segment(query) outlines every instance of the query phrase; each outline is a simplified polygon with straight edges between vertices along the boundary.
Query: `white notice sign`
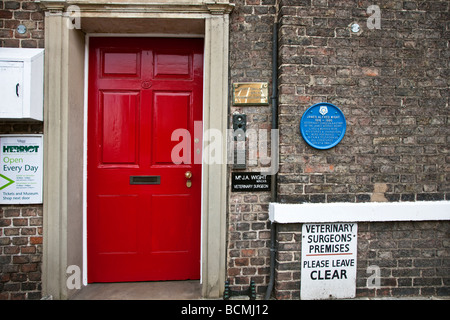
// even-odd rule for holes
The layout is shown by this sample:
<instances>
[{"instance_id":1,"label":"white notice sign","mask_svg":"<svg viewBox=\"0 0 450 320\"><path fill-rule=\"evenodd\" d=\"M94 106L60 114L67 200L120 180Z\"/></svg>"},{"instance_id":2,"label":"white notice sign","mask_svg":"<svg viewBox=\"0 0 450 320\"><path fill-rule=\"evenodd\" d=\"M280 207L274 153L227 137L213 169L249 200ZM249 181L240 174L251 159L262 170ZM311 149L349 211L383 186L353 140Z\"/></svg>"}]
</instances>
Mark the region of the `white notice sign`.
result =
<instances>
[{"instance_id":1,"label":"white notice sign","mask_svg":"<svg viewBox=\"0 0 450 320\"><path fill-rule=\"evenodd\" d=\"M5 135L0 137L0 204L32 204L42 203L42 184L43 158L42 135Z\"/></svg>"},{"instance_id":2,"label":"white notice sign","mask_svg":"<svg viewBox=\"0 0 450 320\"><path fill-rule=\"evenodd\" d=\"M303 224L302 231L301 292L301 299L305 300L320 299L330 299L351 298L355 297L356 283L357 243L357 223L325 223L323 224Z\"/></svg>"}]
</instances>

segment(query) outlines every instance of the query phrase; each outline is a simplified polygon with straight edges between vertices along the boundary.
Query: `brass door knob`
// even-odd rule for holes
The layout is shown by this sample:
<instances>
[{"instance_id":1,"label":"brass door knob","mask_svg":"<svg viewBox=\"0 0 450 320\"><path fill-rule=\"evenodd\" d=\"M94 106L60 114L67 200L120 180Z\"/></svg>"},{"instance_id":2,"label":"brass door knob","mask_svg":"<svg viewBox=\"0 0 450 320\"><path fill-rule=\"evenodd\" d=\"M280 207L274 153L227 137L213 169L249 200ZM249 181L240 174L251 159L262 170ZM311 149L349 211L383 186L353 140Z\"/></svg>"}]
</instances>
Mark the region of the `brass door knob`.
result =
<instances>
[{"instance_id":1,"label":"brass door knob","mask_svg":"<svg viewBox=\"0 0 450 320\"><path fill-rule=\"evenodd\" d=\"M192 176L192 172L190 171L186 171L185 173L185 177L186 179L190 179Z\"/></svg>"}]
</instances>

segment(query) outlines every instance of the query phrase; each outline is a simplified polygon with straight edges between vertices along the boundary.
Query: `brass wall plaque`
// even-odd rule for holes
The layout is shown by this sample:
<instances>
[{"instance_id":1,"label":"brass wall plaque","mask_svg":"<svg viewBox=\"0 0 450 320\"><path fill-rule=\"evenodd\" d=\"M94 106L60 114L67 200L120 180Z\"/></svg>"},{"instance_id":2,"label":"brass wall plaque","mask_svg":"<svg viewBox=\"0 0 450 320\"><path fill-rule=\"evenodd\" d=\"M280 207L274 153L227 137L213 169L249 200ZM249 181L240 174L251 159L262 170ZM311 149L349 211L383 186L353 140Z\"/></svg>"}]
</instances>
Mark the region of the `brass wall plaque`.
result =
<instances>
[{"instance_id":1,"label":"brass wall plaque","mask_svg":"<svg viewBox=\"0 0 450 320\"><path fill-rule=\"evenodd\" d=\"M233 105L269 105L268 96L268 82L250 82L248 83L233 83Z\"/></svg>"}]
</instances>

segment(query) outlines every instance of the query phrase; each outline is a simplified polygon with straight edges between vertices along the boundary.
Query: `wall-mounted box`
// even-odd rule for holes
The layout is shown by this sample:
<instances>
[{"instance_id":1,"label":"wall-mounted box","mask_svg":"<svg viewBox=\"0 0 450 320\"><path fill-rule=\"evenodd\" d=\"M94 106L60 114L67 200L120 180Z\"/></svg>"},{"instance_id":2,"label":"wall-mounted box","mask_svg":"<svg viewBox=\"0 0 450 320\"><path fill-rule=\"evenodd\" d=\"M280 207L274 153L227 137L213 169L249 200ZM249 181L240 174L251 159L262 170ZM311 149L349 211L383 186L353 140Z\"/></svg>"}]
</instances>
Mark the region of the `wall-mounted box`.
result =
<instances>
[{"instance_id":1,"label":"wall-mounted box","mask_svg":"<svg viewBox=\"0 0 450 320\"><path fill-rule=\"evenodd\" d=\"M26 119L43 120L43 91L44 69L44 49L12 48L0 48L0 119Z\"/></svg>"}]
</instances>

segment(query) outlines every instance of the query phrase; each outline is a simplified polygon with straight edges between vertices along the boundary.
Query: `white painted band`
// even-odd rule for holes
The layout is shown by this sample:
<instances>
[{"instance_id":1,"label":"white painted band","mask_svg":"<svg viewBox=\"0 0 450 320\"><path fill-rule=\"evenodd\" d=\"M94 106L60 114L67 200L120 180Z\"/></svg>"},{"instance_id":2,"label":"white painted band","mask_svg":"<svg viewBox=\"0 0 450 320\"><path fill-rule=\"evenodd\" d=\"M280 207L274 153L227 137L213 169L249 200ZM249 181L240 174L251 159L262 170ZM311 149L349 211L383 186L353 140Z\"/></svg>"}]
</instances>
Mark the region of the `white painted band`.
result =
<instances>
[{"instance_id":1,"label":"white painted band","mask_svg":"<svg viewBox=\"0 0 450 320\"><path fill-rule=\"evenodd\" d=\"M450 201L425 201L421 202L381 202L359 203L313 203L293 204L269 203L269 218L271 222L282 223L309 223L332 222L376 222L399 221L419 221L450 220Z\"/></svg>"}]
</instances>

